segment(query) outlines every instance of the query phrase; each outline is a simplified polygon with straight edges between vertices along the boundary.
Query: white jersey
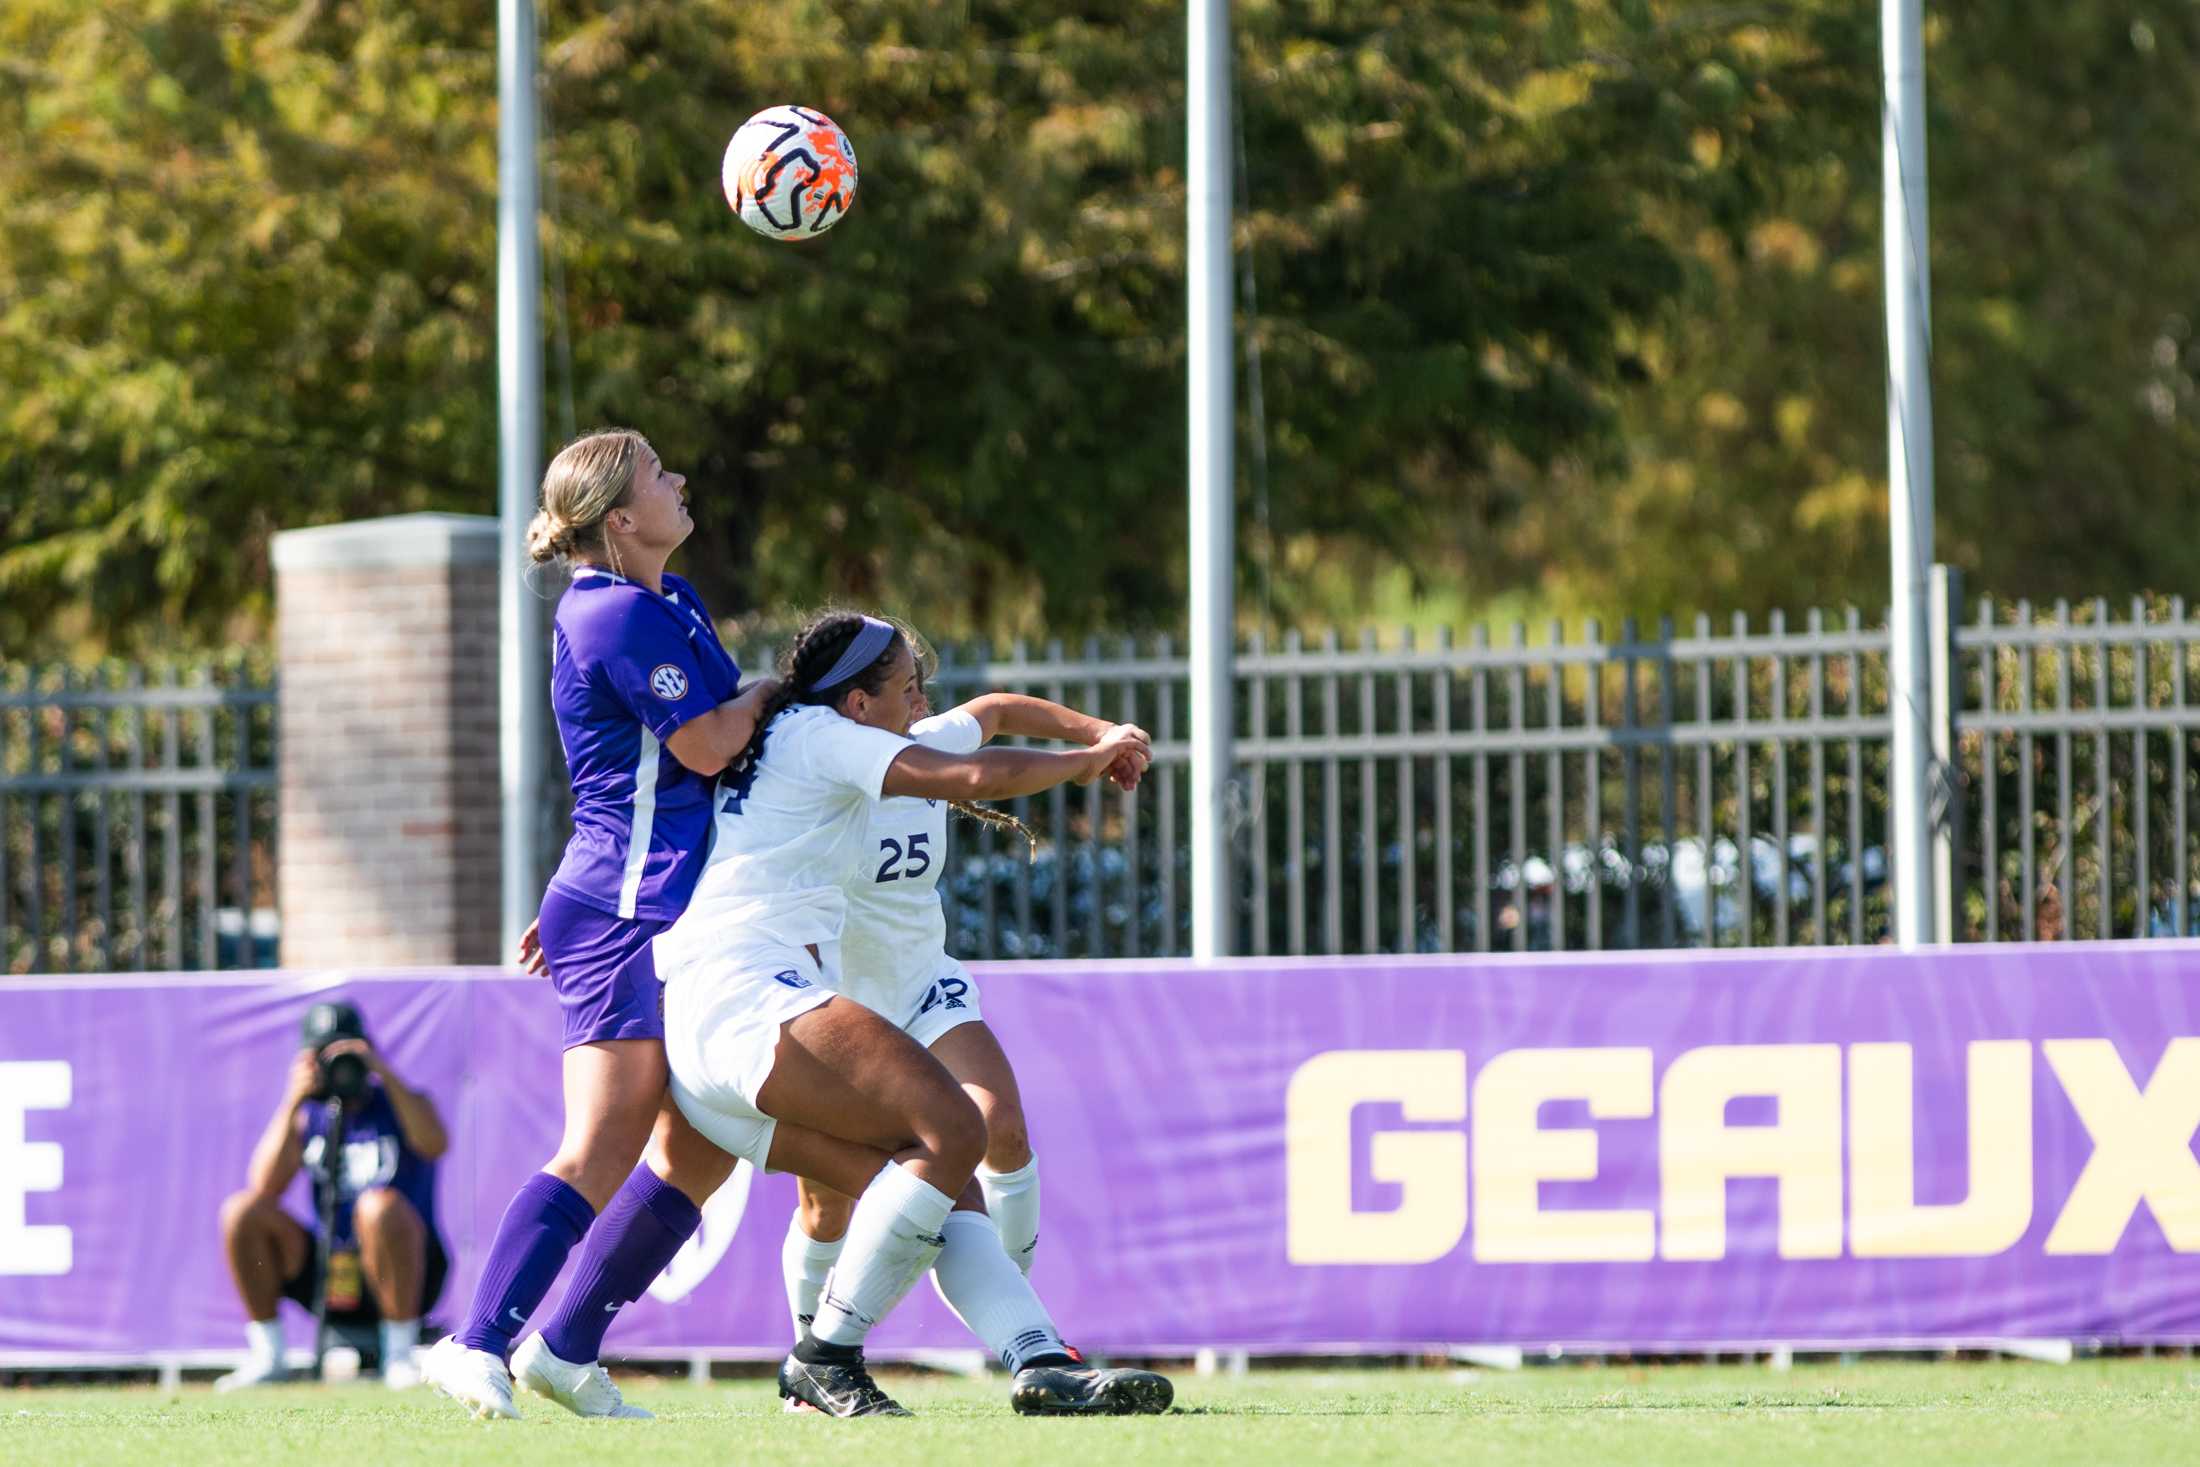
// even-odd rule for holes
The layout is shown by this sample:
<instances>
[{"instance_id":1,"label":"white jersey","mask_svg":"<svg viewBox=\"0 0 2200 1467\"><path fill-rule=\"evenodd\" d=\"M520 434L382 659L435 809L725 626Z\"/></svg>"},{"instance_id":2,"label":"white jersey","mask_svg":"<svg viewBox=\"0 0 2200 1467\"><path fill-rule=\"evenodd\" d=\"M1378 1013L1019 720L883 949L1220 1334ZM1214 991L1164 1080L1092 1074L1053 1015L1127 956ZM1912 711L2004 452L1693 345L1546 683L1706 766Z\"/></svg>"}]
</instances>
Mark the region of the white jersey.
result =
<instances>
[{"instance_id":1,"label":"white jersey","mask_svg":"<svg viewBox=\"0 0 2200 1467\"><path fill-rule=\"evenodd\" d=\"M897 992L905 981L928 978L945 958L945 920L937 887L944 859L949 802L915 797L889 797L876 803L869 823L867 856L848 888L847 922L841 938L841 987L862 1002ZM984 743L983 727L973 715L955 709L913 724L909 738L925 747L957 756L975 753Z\"/></svg>"},{"instance_id":2,"label":"white jersey","mask_svg":"<svg viewBox=\"0 0 2200 1467\"><path fill-rule=\"evenodd\" d=\"M660 974L736 946L770 942L794 947L835 942L842 936L849 889L869 851L870 818L889 766L911 740L849 720L827 706L809 705L784 710L760 736L766 739L761 756L740 778L721 783L716 793L712 850L684 915L655 942Z\"/></svg>"}]
</instances>

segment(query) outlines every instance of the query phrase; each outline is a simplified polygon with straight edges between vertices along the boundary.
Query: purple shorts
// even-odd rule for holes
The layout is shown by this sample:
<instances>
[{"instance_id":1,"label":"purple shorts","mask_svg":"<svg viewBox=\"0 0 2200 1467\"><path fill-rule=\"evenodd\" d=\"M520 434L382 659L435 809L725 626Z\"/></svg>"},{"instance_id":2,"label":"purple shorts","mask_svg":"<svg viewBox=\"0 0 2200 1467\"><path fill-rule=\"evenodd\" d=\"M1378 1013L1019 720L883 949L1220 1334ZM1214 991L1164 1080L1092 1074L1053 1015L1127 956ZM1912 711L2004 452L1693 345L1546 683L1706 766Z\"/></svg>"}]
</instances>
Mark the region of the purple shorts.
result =
<instances>
[{"instance_id":1,"label":"purple shorts","mask_svg":"<svg viewBox=\"0 0 2200 1467\"><path fill-rule=\"evenodd\" d=\"M672 924L663 921L614 917L552 888L546 892L539 911L539 938L564 1014L564 1048L597 1041L664 1038L662 987L655 973L650 941Z\"/></svg>"}]
</instances>

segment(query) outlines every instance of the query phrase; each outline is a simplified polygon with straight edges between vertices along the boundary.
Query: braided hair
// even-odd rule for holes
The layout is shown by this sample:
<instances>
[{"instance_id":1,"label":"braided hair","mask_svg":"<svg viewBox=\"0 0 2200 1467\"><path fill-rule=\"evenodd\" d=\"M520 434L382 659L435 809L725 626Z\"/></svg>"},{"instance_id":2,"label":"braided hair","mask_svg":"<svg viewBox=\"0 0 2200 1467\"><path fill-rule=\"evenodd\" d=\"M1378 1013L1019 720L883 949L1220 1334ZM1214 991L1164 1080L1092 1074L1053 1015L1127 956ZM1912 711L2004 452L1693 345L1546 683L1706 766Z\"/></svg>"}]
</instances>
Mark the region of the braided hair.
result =
<instances>
[{"instance_id":1,"label":"braided hair","mask_svg":"<svg viewBox=\"0 0 2200 1467\"><path fill-rule=\"evenodd\" d=\"M795 706L837 706L851 688L873 695L881 693L902 649L907 646L925 674L937 665L932 652L905 624L894 620L895 633L872 663L821 693L813 685L832 670L864 626L864 616L853 611L831 610L810 618L778 660L776 670L780 685L761 710L749 746L721 778L744 788L752 779L772 723L782 711ZM1029 860L1036 860L1036 836L1025 823L1009 813L964 800L949 800L950 808L973 820L1023 837Z\"/></svg>"}]
</instances>

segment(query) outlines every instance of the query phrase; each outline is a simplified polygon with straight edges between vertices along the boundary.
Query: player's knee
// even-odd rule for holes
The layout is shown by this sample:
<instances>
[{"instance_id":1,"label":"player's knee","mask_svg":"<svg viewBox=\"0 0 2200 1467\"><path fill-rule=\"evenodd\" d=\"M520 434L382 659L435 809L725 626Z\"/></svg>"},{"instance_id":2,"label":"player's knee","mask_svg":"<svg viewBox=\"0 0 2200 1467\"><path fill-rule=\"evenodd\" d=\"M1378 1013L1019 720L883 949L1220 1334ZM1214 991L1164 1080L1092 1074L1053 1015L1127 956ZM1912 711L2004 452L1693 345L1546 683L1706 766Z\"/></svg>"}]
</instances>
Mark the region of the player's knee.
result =
<instances>
[{"instance_id":1,"label":"player's knee","mask_svg":"<svg viewBox=\"0 0 2200 1467\"><path fill-rule=\"evenodd\" d=\"M593 1129L580 1138L568 1137L568 1142L543 1170L571 1185L600 1213L649 1150L650 1133L646 1126L633 1126L629 1117L627 1124Z\"/></svg>"},{"instance_id":2,"label":"player's knee","mask_svg":"<svg viewBox=\"0 0 2200 1467\"><path fill-rule=\"evenodd\" d=\"M959 1170L974 1170L987 1153L987 1131L984 1116L975 1103L958 1089L943 1092L928 1118L926 1143L943 1164Z\"/></svg>"}]
</instances>

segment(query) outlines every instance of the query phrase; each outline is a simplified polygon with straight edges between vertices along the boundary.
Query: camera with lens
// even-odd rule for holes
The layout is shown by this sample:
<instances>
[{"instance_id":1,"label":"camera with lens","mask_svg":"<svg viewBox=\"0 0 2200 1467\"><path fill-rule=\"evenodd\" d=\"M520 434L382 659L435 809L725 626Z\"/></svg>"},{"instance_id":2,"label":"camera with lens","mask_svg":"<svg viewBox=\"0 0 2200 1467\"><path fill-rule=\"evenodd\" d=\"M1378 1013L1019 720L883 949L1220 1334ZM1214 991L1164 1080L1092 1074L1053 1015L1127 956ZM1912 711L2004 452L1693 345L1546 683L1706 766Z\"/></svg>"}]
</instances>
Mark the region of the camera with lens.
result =
<instances>
[{"instance_id":1,"label":"camera with lens","mask_svg":"<svg viewBox=\"0 0 2200 1467\"><path fill-rule=\"evenodd\" d=\"M328 1054L330 1048L347 1039L365 1039L364 1024L356 1007L340 1001L315 1004L308 1010L302 1025L302 1045L315 1051L317 1083L314 1099L350 1102L362 1098L368 1090L369 1069L364 1059L356 1053Z\"/></svg>"}]
</instances>

